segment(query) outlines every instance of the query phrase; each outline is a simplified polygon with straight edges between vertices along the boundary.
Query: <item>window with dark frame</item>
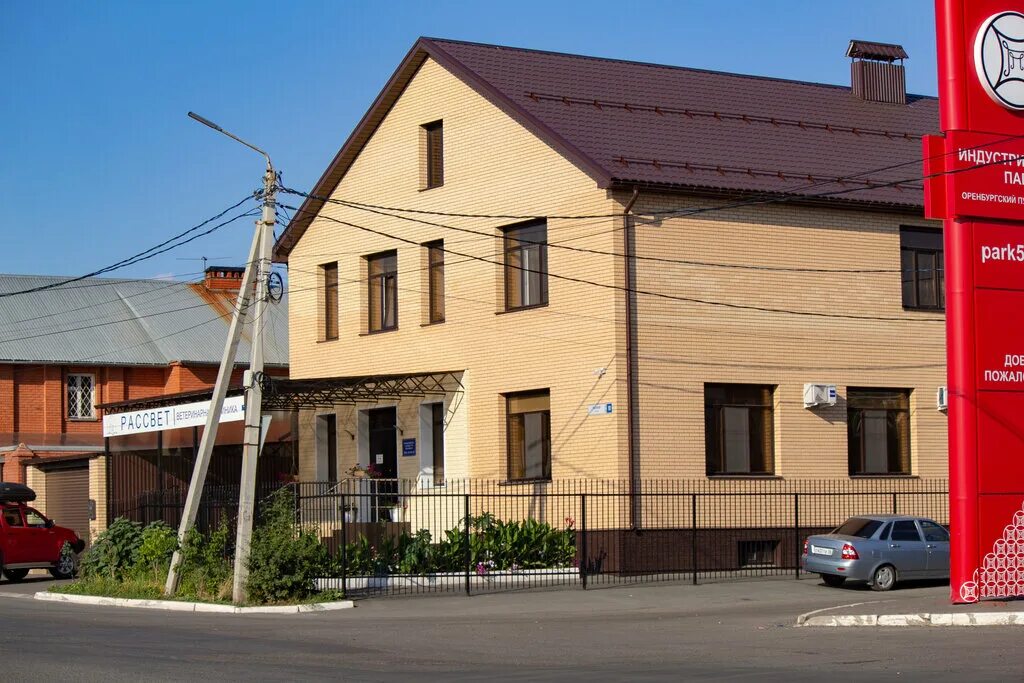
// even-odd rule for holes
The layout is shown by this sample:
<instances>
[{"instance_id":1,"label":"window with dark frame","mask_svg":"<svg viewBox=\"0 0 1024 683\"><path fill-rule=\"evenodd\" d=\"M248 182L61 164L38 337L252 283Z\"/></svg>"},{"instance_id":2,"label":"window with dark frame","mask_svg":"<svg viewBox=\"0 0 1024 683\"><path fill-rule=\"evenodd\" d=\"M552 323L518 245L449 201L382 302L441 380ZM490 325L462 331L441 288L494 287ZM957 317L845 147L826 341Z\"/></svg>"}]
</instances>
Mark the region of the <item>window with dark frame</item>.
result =
<instances>
[{"instance_id":1,"label":"window with dark frame","mask_svg":"<svg viewBox=\"0 0 1024 683\"><path fill-rule=\"evenodd\" d=\"M324 286L324 309L323 314L325 340L334 340L338 338L338 308L339 304L338 293L338 263L329 263L322 266Z\"/></svg>"},{"instance_id":2,"label":"window with dark frame","mask_svg":"<svg viewBox=\"0 0 1024 683\"><path fill-rule=\"evenodd\" d=\"M945 310L944 258L942 230L933 230L918 228L901 228L900 234L902 286L902 299L903 307L908 309Z\"/></svg>"},{"instance_id":3,"label":"window with dark frame","mask_svg":"<svg viewBox=\"0 0 1024 683\"><path fill-rule=\"evenodd\" d=\"M850 387L847 391L848 441L849 475L911 475L910 452L911 448L910 427L909 390L895 389L860 388Z\"/></svg>"},{"instance_id":4,"label":"window with dark frame","mask_svg":"<svg viewBox=\"0 0 1024 683\"><path fill-rule=\"evenodd\" d=\"M424 190L442 186L444 182L443 141L443 121L436 121L422 126L425 134L425 157L426 169Z\"/></svg>"},{"instance_id":5,"label":"window with dark frame","mask_svg":"<svg viewBox=\"0 0 1024 683\"><path fill-rule=\"evenodd\" d=\"M431 424L432 430L431 434L432 444L432 481L434 486L441 486L445 485L444 462L444 425L445 411L443 403L433 403L431 407Z\"/></svg>"},{"instance_id":6,"label":"window with dark frame","mask_svg":"<svg viewBox=\"0 0 1024 683\"><path fill-rule=\"evenodd\" d=\"M507 412L507 435L508 481L545 481L551 479L550 397L549 390L506 394Z\"/></svg>"},{"instance_id":7,"label":"window with dark frame","mask_svg":"<svg viewBox=\"0 0 1024 683\"><path fill-rule=\"evenodd\" d=\"M770 475L774 473L774 449L773 386L736 384L704 384L705 409L706 471L708 476L725 475Z\"/></svg>"},{"instance_id":8,"label":"window with dark frame","mask_svg":"<svg viewBox=\"0 0 1024 683\"><path fill-rule=\"evenodd\" d=\"M338 482L337 441L337 422L335 414L317 415L319 432L317 435L318 445L326 461L326 474L328 482Z\"/></svg>"},{"instance_id":9,"label":"window with dark frame","mask_svg":"<svg viewBox=\"0 0 1024 683\"><path fill-rule=\"evenodd\" d=\"M368 273L368 331L373 332L397 329L397 251L391 251L367 257Z\"/></svg>"},{"instance_id":10,"label":"window with dark frame","mask_svg":"<svg viewBox=\"0 0 1024 683\"><path fill-rule=\"evenodd\" d=\"M546 305L548 302L547 267L547 222L542 220L511 227L504 229L504 260L505 306L506 311Z\"/></svg>"},{"instance_id":11,"label":"window with dark frame","mask_svg":"<svg viewBox=\"0 0 1024 683\"><path fill-rule=\"evenodd\" d=\"M439 323L445 321L445 292L444 269L444 256L443 239L424 244L427 250L428 268L428 323Z\"/></svg>"}]
</instances>

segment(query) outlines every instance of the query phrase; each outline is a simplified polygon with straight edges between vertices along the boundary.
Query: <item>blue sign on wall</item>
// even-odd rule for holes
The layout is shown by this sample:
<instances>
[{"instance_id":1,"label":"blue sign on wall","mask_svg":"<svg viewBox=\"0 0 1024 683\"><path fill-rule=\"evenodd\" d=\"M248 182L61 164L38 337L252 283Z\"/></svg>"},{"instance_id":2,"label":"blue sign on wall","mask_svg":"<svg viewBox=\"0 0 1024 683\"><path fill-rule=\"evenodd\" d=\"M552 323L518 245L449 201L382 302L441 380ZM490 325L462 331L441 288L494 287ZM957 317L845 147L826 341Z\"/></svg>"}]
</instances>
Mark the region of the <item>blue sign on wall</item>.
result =
<instances>
[{"instance_id":1,"label":"blue sign on wall","mask_svg":"<svg viewBox=\"0 0 1024 683\"><path fill-rule=\"evenodd\" d=\"M416 438L408 438L402 440L402 456L416 456Z\"/></svg>"}]
</instances>

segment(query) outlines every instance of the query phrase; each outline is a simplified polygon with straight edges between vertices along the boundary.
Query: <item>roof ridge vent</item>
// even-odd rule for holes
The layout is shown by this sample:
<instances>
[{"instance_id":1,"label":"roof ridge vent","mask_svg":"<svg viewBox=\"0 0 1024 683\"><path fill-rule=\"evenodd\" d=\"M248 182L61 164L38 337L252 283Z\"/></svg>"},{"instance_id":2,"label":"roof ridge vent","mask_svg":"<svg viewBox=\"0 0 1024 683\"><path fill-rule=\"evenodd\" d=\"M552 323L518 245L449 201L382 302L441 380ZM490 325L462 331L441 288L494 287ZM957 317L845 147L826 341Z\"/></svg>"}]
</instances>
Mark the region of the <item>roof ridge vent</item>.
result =
<instances>
[{"instance_id":1,"label":"roof ridge vent","mask_svg":"<svg viewBox=\"0 0 1024 683\"><path fill-rule=\"evenodd\" d=\"M901 45L857 40L850 40L846 56L851 58L851 80L853 94L864 101L895 104L906 104L905 70L902 61L909 57Z\"/></svg>"}]
</instances>

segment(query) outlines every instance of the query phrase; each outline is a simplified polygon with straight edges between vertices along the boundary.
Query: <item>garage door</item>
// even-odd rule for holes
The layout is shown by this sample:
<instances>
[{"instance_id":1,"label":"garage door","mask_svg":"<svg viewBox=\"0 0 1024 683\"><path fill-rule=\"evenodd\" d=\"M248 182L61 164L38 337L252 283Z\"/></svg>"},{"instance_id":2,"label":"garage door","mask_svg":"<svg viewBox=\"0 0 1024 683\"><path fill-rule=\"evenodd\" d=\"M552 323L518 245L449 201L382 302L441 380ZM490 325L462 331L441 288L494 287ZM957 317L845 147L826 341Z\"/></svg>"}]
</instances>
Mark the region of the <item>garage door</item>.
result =
<instances>
[{"instance_id":1,"label":"garage door","mask_svg":"<svg viewBox=\"0 0 1024 683\"><path fill-rule=\"evenodd\" d=\"M51 469L45 473L46 508L45 513L59 525L75 530L79 537L88 541L89 533L89 487L88 466L71 468Z\"/></svg>"}]
</instances>

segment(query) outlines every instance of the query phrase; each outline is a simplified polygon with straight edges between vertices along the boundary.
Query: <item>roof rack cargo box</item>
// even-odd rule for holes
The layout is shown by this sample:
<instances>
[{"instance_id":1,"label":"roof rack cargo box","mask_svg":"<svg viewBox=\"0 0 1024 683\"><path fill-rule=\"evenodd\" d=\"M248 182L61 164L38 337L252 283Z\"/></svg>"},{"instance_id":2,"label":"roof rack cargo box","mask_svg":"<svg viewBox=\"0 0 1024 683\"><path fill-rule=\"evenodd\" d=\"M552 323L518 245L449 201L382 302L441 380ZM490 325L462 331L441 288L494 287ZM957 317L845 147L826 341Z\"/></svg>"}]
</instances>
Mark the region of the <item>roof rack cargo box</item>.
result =
<instances>
[{"instance_id":1,"label":"roof rack cargo box","mask_svg":"<svg viewBox=\"0 0 1024 683\"><path fill-rule=\"evenodd\" d=\"M31 502L36 499L36 493L24 484L8 482L0 482L0 503L8 503Z\"/></svg>"}]
</instances>

